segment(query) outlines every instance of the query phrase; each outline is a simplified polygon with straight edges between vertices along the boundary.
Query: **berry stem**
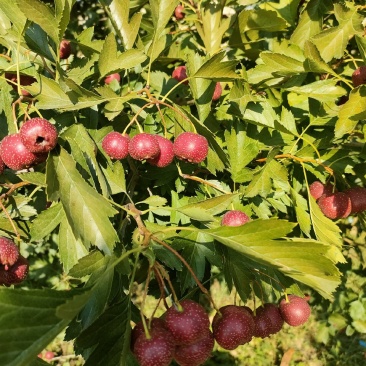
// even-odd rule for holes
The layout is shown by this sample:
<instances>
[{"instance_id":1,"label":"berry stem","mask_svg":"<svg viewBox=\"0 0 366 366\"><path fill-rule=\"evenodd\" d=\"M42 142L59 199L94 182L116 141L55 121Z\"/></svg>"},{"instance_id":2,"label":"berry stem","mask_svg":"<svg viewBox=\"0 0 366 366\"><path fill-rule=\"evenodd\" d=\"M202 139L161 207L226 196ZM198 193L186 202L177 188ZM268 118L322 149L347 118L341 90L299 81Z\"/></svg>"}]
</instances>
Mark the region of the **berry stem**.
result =
<instances>
[{"instance_id":1,"label":"berry stem","mask_svg":"<svg viewBox=\"0 0 366 366\"><path fill-rule=\"evenodd\" d=\"M138 123L137 118L142 111L153 103L149 102L144 105L144 106L139 109L131 120L127 125L123 131L122 133L123 135L126 134L127 131L130 126L134 123L136 123L138 127L140 133L144 132L140 124Z\"/></svg>"}]
</instances>

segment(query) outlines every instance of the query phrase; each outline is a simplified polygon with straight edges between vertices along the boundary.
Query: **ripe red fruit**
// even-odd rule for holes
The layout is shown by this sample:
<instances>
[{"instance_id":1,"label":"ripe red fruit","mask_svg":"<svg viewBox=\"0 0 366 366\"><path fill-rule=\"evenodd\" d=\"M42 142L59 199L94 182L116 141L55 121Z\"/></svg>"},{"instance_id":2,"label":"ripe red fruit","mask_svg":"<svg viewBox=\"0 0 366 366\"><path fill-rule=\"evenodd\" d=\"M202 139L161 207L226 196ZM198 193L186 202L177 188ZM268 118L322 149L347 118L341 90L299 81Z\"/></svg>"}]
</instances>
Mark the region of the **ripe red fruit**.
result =
<instances>
[{"instance_id":1,"label":"ripe red fruit","mask_svg":"<svg viewBox=\"0 0 366 366\"><path fill-rule=\"evenodd\" d=\"M18 82L17 75L15 74L9 73L5 73L5 77L14 90L17 91L17 86ZM34 77L27 75L20 75L20 80L19 84L22 86L27 86L32 84L37 81ZM27 91L23 89L22 88L21 93L21 94L26 97L32 97L32 95Z\"/></svg>"},{"instance_id":2,"label":"ripe red fruit","mask_svg":"<svg viewBox=\"0 0 366 366\"><path fill-rule=\"evenodd\" d=\"M133 351L136 341L139 337L140 336L144 334L144 329L142 321L139 321L132 330L131 333L131 344L130 342L131 350ZM166 331L164 320L160 318L153 318L151 321L150 328L149 330L161 329L165 329ZM147 319L145 324L149 325L149 321Z\"/></svg>"},{"instance_id":3,"label":"ripe red fruit","mask_svg":"<svg viewBox=\"0 0 366 366\"><path fill-rule=\"evenodd\" d=\"M244 212L237 210L230 210L224 214L221 221L221 225L226 226L240 226L250 221L250 219Z\"/></svg>"},{"instance_id":4,"label":"ripe red fruit","mask_svg":"<svg viewBox=\"0 0 366 366\"><path fill-rule=\"evenodd\" d=\"M355 70L352 75L352 79L354 87L356 87L358 86L366 83L366 66L361 66Z\"/></svg>"},{"instance_id":5,"label":"ripe red fruit","mask_svg":"<svg viewBox=\"0 0 366 366\"><path fill-rule=\"evenodd\" d=\"M114 74L107 75L104 79L104 83L108 85L114 80L117 80L118 84L119 83L121 79L120 74L116 73L112 73Z\"/></svg>"},{"instance_id":6,"label":"ripe red fruit","mask_svg":"<svg viewBox=\"0 0 366 366\"><path fill-rule=\"evenodd\" d=\"M45 119L36 117L29 120L24 123L21 127L19 133L21 140L24 145L30 152L37 153L46 153L52 150L56 146L58 139L58 132L55 126Z\"/></svg>"},{"instance_id":7,"label":"ripe red fruit","mask_svg":"<svg viewBox=\"0 0 366 366\"><path fill-rule=\"evenodd\" d=\"M13 266L9 267L8 274L8 281L12 284L18 284L24 281L26 278L28 274L29 268L29 264L28 260L21 255L20 254L18 259Z\"/></svg>"},{"instance_id":8,"label":"ripe red fruit","mask_svg":"<svg viewBox=\"0 0 366 366\"><path fill-rule=\"evenodd\" d=\"M1 142L0 147L0 154L1 158L6 165L10 168L14 170L19 170L23 169L28 168L36 163L39 158L37 154L30 152L25 146L21 140L20 134L18 133L6 136Z\"/></svg>"},{"instance_id":9,"label":"ripe red fruit","mask_svg":"<svg viewBox=\"0 0 366 366\"><path fill-rule=\"evenodd\" d=\"M68 59L71 54L71 45L70 41L63 39L60 43L59 53L60 55L60 59Z\"/></svg>"},{"instance_id":10,"label":"ripe red fruit","mask_svg":"<svg viewBox=\"0 0 366 366\"><path fill-rule=\"evenodd\" d=\"M46 360L52 360L55 356L54 352L50 351L46 351L43 358Z\"/></svg>"},{"instance_id":11,"label":"ripe red fruit","mask_svg":"<svg viewBox=\"0 0 366 366\"><path fill-rule=\"evenodd\" d=\"M305 323L309 318L311 313L311 309L306 299L295 295L288 295L288 302L286 302L286 298L282 299L279 305L279 309L282 317L285 322L291 326L299 326Z\"/></svg>"},{"instance_id":12,"label":"ripe red fruit","mask_svg":"<svg viewBox=\"0 0 366 366\"><path fill-rule=\"evenodd\" d=\"M199 163L205 160L208 154L208 143L207 139L203 136L196 133L188 132L183 132L175 139L174 144L174 153L177 158L181 160L185 160L192 163Z\"/></svg>"},{"instance_id":13,"label":"ripe red fruit","mask_svg":"<svg viewBox=\"0 0 366 366\"><path fill-rule=\"evenodd\" d=\"M315 200L317 200L323 195L331 195L333 192L333 185L329 183L325 184L319 181L314 181L309 187L309 189L310 193Z\"/></svg>"},{"instance_id":14,"label":"ripe red fruit","mask_svg":"<svg viewBox=\"0 0 366 366\"><path fill-rule=\"evenodd\" d=\"M366 210L366 188L360 187L353 187L343 192L350 198L351 202L351 213L358 213Z\"/></svg>"},{"instance_id":15,"label":"ripe red fruit","mask_svg":"<svg viewBox=\"0 0 366 366\"><path fill-rule=\"evenodd\" d=\"M324 195L319 198L318 203L319 206L324 215L331 219L336 219L348 217L351 212L351 201L348 195L342 192L338 192L328 196Z\"/></svg>"},{"instance_id":16,"label":"ripe red fruit","mask_svg":"<svg viewBox=\"0 0 366 366\"><path fill-rule=\"evenodd\" d=\"M19 249L17 245L11 240L5 237L0 237L0 264L6 266L5 270L6 268L7 270L7 266L12 266L15 264L19 257Z\"/></svg>"},{"instance_id":17,"label":"ripe red fruit","mask_svg":"<svg viewBox=\"0 0 366 366\"><path fill-rule=\"evenodd\" d=\"M165 319L166 328L171 332L173 339L177 345L185 344L185 345L193 343L205 336L210 325L209 318L204 308L200 304L188 299L180 302L180 304L183 310L179 311L175 306L170 307L166 312Z\"/></svg>"},{"instance_id":18,"label":"ripe red fruit","mask_svg":"<svg viewBox=\"0 0 366 366\"><path fill-rule=\"evenodd\" d=\"M187 79L186 67L187 66L177 66L179 67L175 68L171 76L179 82L185 79ZM185 84L188 84L188 80L187 80L183 83Z\"/></svg>"},{"instance_id":19,"label":"ripe red fruit","mask_svg":"<svg viewBox=\"0 0 366 366\"><path fill-rule=\"evenodd\" d=\"M180 4L175 8L174 14L176 19L178 20L182 20L185 16L184 10L184 6Z\"/></svg>"},{"instance_id":20,"label":"ripe red fruit","mask_svg":"<svg viewBox=\"0 0 366 366\"><path fill-rule=\"evenodd\" d=\"M129 147L129 153L132 158L140 161L156 157L160 153L159 144L157 140L154 135L146 133L141 133L136 135L130 140Z\"/></svg>"},{"instance_id":21,"label":"ripe red fruit","mask_svg":"<svg viewBox=\"0 0 366 366\"><path fill-rule=\"evenodd\" d=\"M232 350L243 344L250 342L254 334L255 324L252 314L243 307L232 305L228 305L219 309L220 313L215 314L212 324L213 334L218 344L225 349Z\"/></svg>"},{"instance_id":22,"label":"ripe red fruit","mask_svg":"<svg viewBox=\"0 0 366 366\"><path fill-rule=\"evenodd\" d=\"M102 147L106 154L113 159L123 159L127 157L129 153L128 148L130 140L129 137L118 132L112 131L106 135L102 141Z\"/></svg>"},{"instance_id":23,"label":"ripe red fruit","mask_svg":"<svg viewBox=\"0 0 366 366\"><path fill-rule=\"evenodd\" d=\"M145 334L140 335L136 341L134 347L134 354L140 366L168 366L171 362L173 358L175 348L169 332L163 329L155 329L150 332L151 339L146 338Z\"/></svg>"},{"instance_id":24,"label":"ripe red fruit","mask_svg":"<svg viewBox=\"0 0 366 366\"><path fill-rule=\"evenodd\" d=\"M254 337L263 338L265 338L269 336L271 331L271 324L270 320L266 315L261 312L258 312L254 317L255 326L254 331L253 333Z\"/></svg>"},{"instance_id":25,"label":"ripe red fruit","mask_svg":"<svg viewBox=\"0 0 366 366\"><path fill-rule=\"evenodd\" d=\"M215 101L219 100L219 99L221 96L222 92L222 88L220 83L218 81L215 86L214 92L213 95L212 100Z\"/></svg>"},{"instance_id":26,"label":"ripe red fruit","mask_svg":"<svg viewBox=\"0 0 366 366\"><path fill-rule=\"evenodd\" d=\"M260 319L265 318L267 319L262 323L267 325L268 329L268 334L264 336L266 336L277 333L281 330L284 323L284 321L282 317L279 309L277 305L269 303L265 303L264 305L256 309L256 318ZM256 329L257 327L257 320L256 322Z\"/></svg>"},{"instance_id":27,"label":"ripe red fruit","mask_svg":"<svg viewBox=\"0 0 366 366\"><path fill-rule=\"evenodd\" d=\"M150 164L161 168L167 166L172 163L172 162L174 158L173 143L169 140L161 136L157 135L155 135L155 137L159 145L160 152L155 158L147 159L147 160Z\"/></svg>"},{"instance_id":28,"label":"ripe red fruit","mask_svg":"<svg viewBox=\"0 0 366 366\"><path fill-rule=\"evenodd\" d=\"M204 363L210 356L214 346L214 337L211 331L208 331L206 335L202 338L196 342L188 345L181 345L176 347L174 359L181 366L198 366Z\"/></svg>"}]
</instances>

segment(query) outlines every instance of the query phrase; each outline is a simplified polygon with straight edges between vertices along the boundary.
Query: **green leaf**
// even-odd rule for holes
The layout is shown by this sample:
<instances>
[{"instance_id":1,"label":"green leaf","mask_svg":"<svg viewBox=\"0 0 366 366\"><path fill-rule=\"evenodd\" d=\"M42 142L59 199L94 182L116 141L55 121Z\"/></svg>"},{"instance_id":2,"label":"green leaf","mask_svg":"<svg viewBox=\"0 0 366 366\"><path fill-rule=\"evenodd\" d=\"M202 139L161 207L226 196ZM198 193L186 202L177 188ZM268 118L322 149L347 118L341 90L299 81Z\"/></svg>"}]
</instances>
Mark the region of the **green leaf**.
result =
<instances>
[{"instance_id":1,"label":"green leaf","mask_svg":"<svg viewBox=\"0 0 366 366\"><path fill-rule=\"evenodd\" d=\"M313 288L326 298L331 298L333 292L340 282L340 274L334 263L334 255L333 246L327 245L317 241L297 238L286 240L270 240L285 235L288 230L287 223L277 219L277 225L275 220L254 220L240 227L230 227L232 228L221 227L214 229L205 230L205 232L223 244L239 252L244 254L255 261L277 269L284 274Z\"/></svg>"},{"instance_id":2,"label":"green leaf","mask_svg":"<svg viewBox=\"0 0 366 366\"><path fill-rule=\"evenodd\" d=\"M259 145L257 141L247 136L244 125L239 125L229 131L225 131L225 140L227 144L227 148L229 157L231 177L234 182L240 183L245 182L251 179L252 174L250 170L245 168L259 153Z\"/></svg>"},{"instance_id":3,"label":"green leaf","mask_svg":"<svg viewBox=\"0 0 366 366\"><path fill-rule=\"evenodd\" d=\"M40 25L56 44L58 44L60 39L59 34L58 22L55 16L50 7L38 0L16 0L17 4L26 17L30 20Z\"/></svg>"},{"instance_id":4,"label":"green leaf","mask_svg":"<svg viewBox=\"0 0 366 366\"><path fill-rule=\"evenodd\" d=\"M60 223L59 234L59 248L60 260L63 265L64 272L67 274L78 262L82 258L88 254L88 250L83 244L80 239L76 239L73 233L72 228L67 219L64 215Z\"/></svg>"},{"instance_id":5,"label":"green leaf","mask_svg":"<svg viewBox=\"0 0 366 366\"><path fill-rule=\"evenodd\" d=\"M56 0L55 3L55 16L58 22L59 26L59 39L61 40L64 36L66 30L70 20L70 15L72 6L75 1L73 0Z\"/></svg>"},{"instance_id":6,"label":"green leaf","mask_svg":"<svg viewBox=\"0 0 366 366\"><path fill-rule=\"evenodd\" d=\"M150 0L149 3L150 3L152 19L154 24L154 38L159 37L163 33L164 29L171 18L176 7L180 2L177 0Z\"/></svg>"},{"instance_id":7,"label":"green leaf","mask_svg":"<svg viewBox=\"0 0 366 366\"><path fill-rule=\"evenodd\" d=\"M131 49L121 53L117 51L117 45L114 33L110 33L106 38L99 59L98 64L101 77L105 76L112 73L119 72L125 69L129 69L137 66L141 63L146 60L146 55L140 50L135 49Z\"/></svg>"},{"instance_id":8,"label":"green leaf","mask_svg":"<svg viewBox=\"0 0 366 366\"><path fill-rule=\"evenodd\" d=\"M157 207L164 206L167 204L167 200L166 198L155 195L151 196L150 196L146 199L135 204L143 203L147 204L151 206L155 206Z\"/></svg>"},{"instance_id":9,"label":"green leaf","mask_svg":"<svg viewBox=\"0 0 366 366\"><path fill-rule=\"evenodd\" d=\"M29 289L25 290L19 289L10 289L0 288L0 312L2 315L0 318L0 357L2 365L7 366L28 366L45 347L63 330L70 320L70 315L75 316L84 304L84 301L80 302L77 296L72 300L76 293L71 291L39 290ZM68 301L68 317L63 317L57 314L58 308L64 304Z\"/></svg>"},{"instance_id":10,"label":"green leaf","mask_svg":"<svg viewBox=\"0 0 366 366\"><path fill-rule=\"evenodd\" d=\"M310 238L311 237L310 233L311 229L311 221L310 216L308 212L308 205L306 199L292 188L291 189L291 194L294 206L296 213L297 220L301 229L305 234L306 236Z\"/></svg>"},{"instance_id":11,"label":"green leaf","mask_svg":"<svg viewBox=\"0 0 366 366\"><path fill-rule=\"evenodd\" d=\"M101 268L105 268L106 264L106 257L101 252L97 251L92 251L87 255L80 259L76 265L69 271L69 276L80 278L90 274L97 271Z\"/></svg>"},{"instance_id":12,"label":"green leaf","mask_svg":"<svg viewBox=\"0 0 366 366\"><path fill-rule=\"evenodd\" d=\"M281 117L278 121L275 121L275 125L276 129L282 132L296 136L298 136L298 132L297 131L295 118L292 112L284 107L285 106L282 106Z\"/></svg>"},{"instance_id":13,"label":"green leaf","mask_svg":"<svg viewBox=\"0 0 366 366\"><path fill-rule=\"evenodd\" d=\"M362 57L364 64L366 64L366 38L361 35L358 35L358 33L355 37L360 54L361 58Z\"/></svg>"},{"instance_id":14,"label":"green leaf","mask_svg":"<svg viewBox=\"0 0 366 366\"><path fill-rule=\"evenodd\" d=\"M277 114L273 108L267 100L260 102L250 102L248 103L243 116L243 119L251 123L262 126L273 128L275 127L275 122L278 118Z\"/></svg>"},{"instance_id":15,"label":"green leaf","mask_svg":"<svg viewBox=\"0 0 366 366\"><path fill-rule=\"evenodd\" d=\"M76 238L80 238L83 242L85 246L95 245L106 254L110 255L117 240L117 235L108 217L113 216L116 212L106 200L101 196L88 184L85 181L75 167L75 163L69 154L62 148L59 153L50 155L50 163L47 167L48 170L52 170L56 176L56 183L61 201L63 205L67 218Z\"/></svg>"},{"instance_id":16,"label":"green leaf","mask_svg":"<svg viewBox=\"0 0 366 366\"><path fill-rule=\"evenodd\" d=\"M12 0L2 0L1 3L1 7L0 12L4 14L11 22L16 31L19 35L22 34L24 29L25 29L27 21L26 15L22 12L17 3Z\"/></svg>"},{"instance_id":17,"label":"green leaf","mask_svg":"<svg viewBox=\"0 0 366 366\"><path fill-rule=\"evenodd\" d=\"M45 174L40 172L25 172L27 173L22 173L18 174L18 176L22 181L31 183L32 184L42 187L44 187L46 186L45 179Z\"/></svg>"},{"instance_id":18,"label":"green leaf","mask_svg":"<svg viewBox=\"0 0 366 366\"><path fill-rule=\"evenodd\" d=\"M123 300L105 310L102 315L80 334L76 339L76 346L91 350L86 357L86 365L92 366L107 365L119 365L126 360L126 356L129 351L130 345L130 339L131 327L130 323L131 317L131 299L126 295ZM103 337L99 336L103 333Z\"/></svg>"},{"instance_id":19,"label":"green leaf","mask_svg":"<svg viewBox=\"0 0 366 366\"><path fill-rule=\"evenodd\" d=\"M206 78L211 80L220 81L231 81L242 77L234 71L237 64L237 60L225 61L221 61L225 56L225 52L219 52L207 60L202 63L195 72L191 73L190 76L194 78Z\"/></svg>"},{"instance_id":20,"label":"green leaf","mask_svg":"<svg viewBox=\"0 0 366 366\"><path fill-rule=\"evenodd\" d=\"M335 130L335 137L340 138L344 135L353 131L359 121L366 118L366 86L361 86L354 89L350 92L347 102L343 104L339 112L339 117L336 123Z\"/></svg>"},{"instance_id":21,"label":"green leaf","mask_svg":"<svg viewBox=\"0 0 366 366\"><path fill-rule=\"evenodd\" d=\"M65 214L61 203L56 203L56 204L41 212L35 219L32 223L31 230L30 232L32 241L36 241L44 239L48 235L57 227L65 216Z\"/></svg>"},{"instance_id":22,"label":"green leaf","mask_svg":"<svg viewBox=\"0 0 366 366\"><path fill-rule=\"evenodd\" d=\"M100 0L103 6L108 7L108 15L112 22L114 26L122 36L123 42L126 49L130 49L132 48L138 34L139 29L142 17L142 13L139 12L134 14L130 21L129 18L130 0L125 0L122 2L118 0Z\"/></svg>"}]
</instances>

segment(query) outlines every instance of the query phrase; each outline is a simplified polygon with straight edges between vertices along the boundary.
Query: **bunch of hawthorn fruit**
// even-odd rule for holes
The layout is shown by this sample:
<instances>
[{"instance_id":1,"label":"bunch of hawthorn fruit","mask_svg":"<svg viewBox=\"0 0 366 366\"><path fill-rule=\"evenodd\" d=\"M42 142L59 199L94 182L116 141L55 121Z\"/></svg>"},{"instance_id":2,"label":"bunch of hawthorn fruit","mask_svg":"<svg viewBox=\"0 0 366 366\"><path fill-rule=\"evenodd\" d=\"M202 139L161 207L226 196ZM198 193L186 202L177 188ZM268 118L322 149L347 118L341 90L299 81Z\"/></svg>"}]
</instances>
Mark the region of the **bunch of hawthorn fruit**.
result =
<instances>
[{"instance_id":1,"label":"bunch of hawthorn fruit","mask_svg":"<svg viewBox=\"0 0 366 366\"><path fill-rule=\"evenodd\" d=\"M198 303L190 299L174 302L160 318L153 317L148 320L144 318L134 326L131 332L131 350L140 366L168 366L174 360L181 366L199 366L209 359L216 341L223 349L232 350L251 341L253 337L265 338L280 331L285 323L291 326L300 326L307 321L311 313L311 309L308 303L309 297L302 297L286 294L278 304L264 303L253 311L247 306L227 305L218 309L214 306L217 311L211 323L205 308ZM241 226L250 221L250 217L240 210L230 210L225 213L220 221L222 226Z\"/></svg>"},{"instance_id":2,"label":"bunch of hawthorn fruit","mask_svg":"<svg viewBox=\"0 0 366 366\"><path fill-rule=\"evenodd\" d=\"M329 182L324 184L319 181L314 181L309 187L310 193L317 202L321 210L325 216L331 219L339 219L348 217L350 215L362 212L366 210L366 188L358 186L349 188L342 192L337 191L334 185Z\"/></svg>"},{"instance_id":3,"label":"bunch of hawthorn fruit","mask_svg":"<svg viewBox=\"0 0 366 366\"><path fill-rule=\"evenodd\" d=\"M23 282L27 276L29 268L29 264L27 259L20 254L18 246L11 240L5 237L0 237L0 285L11 286Z\"/></svg>"}]
</instances>

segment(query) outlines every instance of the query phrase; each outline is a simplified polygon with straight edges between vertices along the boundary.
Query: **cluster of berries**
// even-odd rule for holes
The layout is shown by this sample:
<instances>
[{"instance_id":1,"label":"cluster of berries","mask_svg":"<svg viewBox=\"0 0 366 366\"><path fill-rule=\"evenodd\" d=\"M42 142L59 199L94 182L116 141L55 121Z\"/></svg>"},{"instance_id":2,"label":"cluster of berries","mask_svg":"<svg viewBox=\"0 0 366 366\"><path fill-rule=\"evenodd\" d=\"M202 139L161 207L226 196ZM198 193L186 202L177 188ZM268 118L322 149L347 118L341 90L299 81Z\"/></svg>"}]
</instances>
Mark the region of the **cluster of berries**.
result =
<instances>
[{"instance_id":1,"label":"cluster of berries","mask_svg":"<svg viewBox=\"0 0 366 366\"><path fill-rule=\"evenodd\" d=\"M348 189L343 192L338 192L332 184L328 183L324 184L319 181L314 181L309 187L310 194L312 195L317 202L321 210L325 216L331 219L339 219L348 217L350 215L359 213L366 210L366 188L360 187L353 187Z\"/></svg>"},{"instance_id":2,"label":"cluster of berries","mask_svg":"<svg viewBox=\"0 0 366 366\"><path fill-rule=\"evenodd\" d=\"M188 84L188 80L186 80L185 79L187 79L187 75L186 66L177 66L179 67L175 68L171 76L179 82L183 81L184 80L184 84ZM217 101L221 97L222 91L222 87L220 83L218 81L215 86L214 92L212 97L212 101Z\"/></svg>"},{"instance_id":3,"label":"cluster of berries","mask_svg":"<svg viewBox=\"0 0 366 366\"><path fill-rule=\"evenodd\" d=\"M58 138L58 133L56 128L48 120L36 117L24 122L18 133L12 134L5 137L0 144L0 175L6 167L15 170L22 170L36 165L47 160L48 152L56 146Z\"/></svg>"},{"instance_id":4,"label":"cluster of berries","mask_svg":"<svg viewBox=\"0 0 366 366\"><path fill-rule=\"evenodd\" d=\"M19 249L17 245L11 240L5 237L0 237L0 285L8 286L21 283L26 277L28 273L29 268L29 264L26 258L25 258L19 253Z\"/></svg>"},{"instance_id":5,"label":"cluster of berries","mask_svg":"<svg viewBox=\"0 0 366 366\"><path fill-rule=\"evenodd\" d=\"M168 139L161 136L147 133L140 133L130 138L126 135L114 131L107 134L102 141L102 147L106 154L113 159L123 159L129 156L136 160L142 161L145 160L152 165L162 168L167 166L172 163L174 157L192 163L199 163L205 160L207 156L209 147L207 139L203 136L196 133L188 132L183 132L175 139L174 143Z\"/></svg>"},{"instance_id":6,"label":"cluster of berries","mask_svg":"<svg viewBox=\"0 0 366 366\"><path fill-rule=\"evenodd\" d=\"M282 299L279 305L267 303L256 309L255 313L247 306L228 305L220 308L213 318L211 332L209 316L201 305L191 300L182 300L178 306L171 306L161 318L154 318L147 322L149 330L149 337L146 336L142 322L137 323L131 334L131 349L140 366L158 365L167 366L174 360L181 366L198 366L208 360L214 347L215 341L224 349L232 350L251 341L253 337L265 338L280 331L285 322L291 326L298 326L304 324L309 318L311 310L306 298L302 298L294 295L288 295L287 299Z\"/></svg>"}]
</instances>

